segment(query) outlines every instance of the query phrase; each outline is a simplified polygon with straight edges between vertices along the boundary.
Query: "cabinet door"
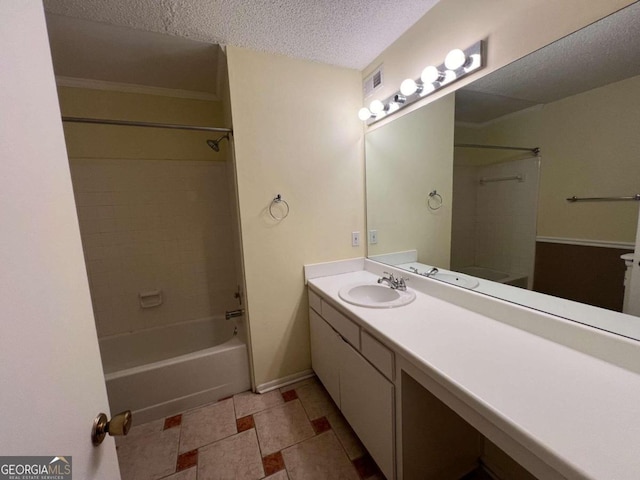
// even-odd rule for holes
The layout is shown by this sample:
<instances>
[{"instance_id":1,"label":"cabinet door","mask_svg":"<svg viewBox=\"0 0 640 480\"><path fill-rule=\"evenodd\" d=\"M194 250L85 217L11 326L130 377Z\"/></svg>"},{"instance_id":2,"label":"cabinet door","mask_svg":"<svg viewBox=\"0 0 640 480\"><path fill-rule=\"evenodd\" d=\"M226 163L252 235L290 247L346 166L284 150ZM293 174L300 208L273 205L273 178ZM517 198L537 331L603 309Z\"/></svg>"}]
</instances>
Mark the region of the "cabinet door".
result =
<instances>
[{"instance_id":1,"label":"cabinet door","mask_svg":"<svg viewBox=\"0 0 640 480\"><path fill-rule=\"evenodd\" d=\"M346 342L342 341L340 346L342 362L340 369L340 383L341 411L388 480L395 478L393 465L394 451L393 426L394 412L393 408L394 396L393 385Z\"/></svg>"},{"instance_id":2,"label":"cabinet door","mask_svg":"<svg viewBox=\"0 0 640 480\"><path fill-rule=\"evenodd\" d=\"M310 309L309 313L310 319L310 334L312 365L314 371L320 379L322 383L338 407L340 407L340 387L339 382L340 360L340 353L343 341L339 336L314 310Z\"/></svg>"}]
</instances>

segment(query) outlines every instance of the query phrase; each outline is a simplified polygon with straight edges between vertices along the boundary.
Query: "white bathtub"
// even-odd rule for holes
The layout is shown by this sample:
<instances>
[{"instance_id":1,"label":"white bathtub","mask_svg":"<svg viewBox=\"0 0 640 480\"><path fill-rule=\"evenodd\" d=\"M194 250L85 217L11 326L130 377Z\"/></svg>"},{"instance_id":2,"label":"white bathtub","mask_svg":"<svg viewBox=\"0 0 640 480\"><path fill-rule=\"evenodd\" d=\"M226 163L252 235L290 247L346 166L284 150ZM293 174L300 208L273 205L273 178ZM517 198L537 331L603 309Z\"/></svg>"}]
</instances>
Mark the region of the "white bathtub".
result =
<instances>
[{"instance_id":1,"label":"white bathtub","mask_svg":"<svg viewBox=\"0 0 640 480\"><path fill-rule=\"evenodd\" d=\"M193 321L175 325L104 338L99 341L110 407L112 414L128 409L133 412L134 423L138 424L176 414L188 409L250 389L248 357L246 345L234 332L235 323L217 317Z\"/></svg>"}]
</instances>

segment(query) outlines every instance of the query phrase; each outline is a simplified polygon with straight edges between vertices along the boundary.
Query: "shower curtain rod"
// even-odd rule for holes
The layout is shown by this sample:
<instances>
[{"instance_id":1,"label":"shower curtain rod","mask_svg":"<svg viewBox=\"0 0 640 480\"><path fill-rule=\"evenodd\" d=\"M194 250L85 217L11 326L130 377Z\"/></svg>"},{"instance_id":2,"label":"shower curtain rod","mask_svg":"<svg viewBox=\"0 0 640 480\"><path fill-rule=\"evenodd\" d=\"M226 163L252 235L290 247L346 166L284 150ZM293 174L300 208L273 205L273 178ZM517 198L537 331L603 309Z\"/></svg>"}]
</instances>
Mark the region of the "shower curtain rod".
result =
<instances>
[{"instance_id":1,"label":"shower curtain rod","mask_svg":"<svg viewBox=\"0 0 640 480\"><path fill-rule=\"evenodd\" d=\"M122 120L100 119L80 117L74 117L62 116L62 122L64 122L98 124L141 127L158 128L200 131L217 132L224 132L233 133L232 129L227 128L199 126L191 125L172 124L132 121Z\"/></svg>"},{"instance_id":2,"label":"shower curtain rod","mask_svg":"<svg viewBox=\"0 0 640 480\"><path fill-rule=\"evenodd\" d=\"M491 145L469 144L455 144L454 147L469 148L492 149L514 150L521 151L528 151L532 153L537 156L540 152L540 148L538 147L529 148L525 147L517 147L507 146Z\"/></svg>"}]
</instances>

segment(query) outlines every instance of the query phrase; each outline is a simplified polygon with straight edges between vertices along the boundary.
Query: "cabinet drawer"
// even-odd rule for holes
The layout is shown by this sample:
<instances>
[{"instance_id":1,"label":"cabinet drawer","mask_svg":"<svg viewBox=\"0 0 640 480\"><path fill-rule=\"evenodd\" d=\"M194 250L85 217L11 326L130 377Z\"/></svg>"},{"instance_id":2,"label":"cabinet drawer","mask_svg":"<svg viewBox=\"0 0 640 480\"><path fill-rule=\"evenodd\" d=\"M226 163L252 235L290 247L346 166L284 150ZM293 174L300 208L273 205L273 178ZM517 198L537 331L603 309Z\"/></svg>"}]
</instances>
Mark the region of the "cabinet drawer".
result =
<instances>
[{"instance_id":1,"label":"cabinet drawer","mask_svg":"<svg viewBox=\"0 0 640 480\"><path fill-rule=\"evenodd\" d=\"M365 331L363 330L361 334L361 354L370 362L386 377L390 380L393 380L394 376L394 353Z\"/></svg>"},{"instance_id":2,"label":"cabinet drawer","mask_svg":"<svg viewBox=\"0 0 640 480\"><path fill-rule=\"evenodd\" d=\"M322 299L322 308L321 315L338 333L358 350L360 349L360 330L359 326L347 318Z\"/></svg>"},{"instance_id":3,"label":"cabinet drawer","mask_svg":"<svg viewBox=\"0 0 640 480\"><path fill-rule=\"evenodd\" d=\"M317 313L321 313L321 298L310 289L308 289L309 305L309 307L316 311Z\"/></svg>"}]
</instances>

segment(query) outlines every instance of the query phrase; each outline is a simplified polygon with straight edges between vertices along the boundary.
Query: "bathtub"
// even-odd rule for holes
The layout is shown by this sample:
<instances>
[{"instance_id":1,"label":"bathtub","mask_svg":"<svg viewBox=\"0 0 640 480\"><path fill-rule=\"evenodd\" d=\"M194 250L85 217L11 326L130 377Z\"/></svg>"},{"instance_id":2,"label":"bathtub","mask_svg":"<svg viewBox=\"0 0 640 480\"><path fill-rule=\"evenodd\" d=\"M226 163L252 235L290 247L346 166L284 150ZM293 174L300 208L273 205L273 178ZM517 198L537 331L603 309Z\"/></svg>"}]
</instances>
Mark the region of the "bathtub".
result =
<instances>
[{"instance_id":1,"label":"bathtub","mask_svg":"<svg viewBox=\"0 0 640 480\"><path fill-rule=\"evenodd\" d=\"M132 410L135 425L172 415L250 389L247 346L234 332L235 324L219 316L132 333L112 336L99 340L109 402L112 414L125 410Z\"/></svg>"},{"instance_id":2,"label":"bathtub","mask_svg":"<svg viewBox=\"0 0 640 480\"><path fill-rule=\"evenodd\" d=\"M528 278L526 275L522 275L512 274L478 266L469 266L456 269L456 271L465 274L479 278L505 284L523 288L527 288Z\"/></svg>"}]
</instances>

